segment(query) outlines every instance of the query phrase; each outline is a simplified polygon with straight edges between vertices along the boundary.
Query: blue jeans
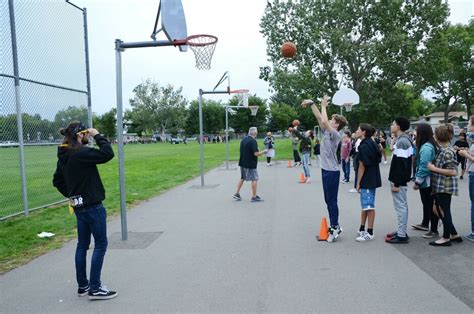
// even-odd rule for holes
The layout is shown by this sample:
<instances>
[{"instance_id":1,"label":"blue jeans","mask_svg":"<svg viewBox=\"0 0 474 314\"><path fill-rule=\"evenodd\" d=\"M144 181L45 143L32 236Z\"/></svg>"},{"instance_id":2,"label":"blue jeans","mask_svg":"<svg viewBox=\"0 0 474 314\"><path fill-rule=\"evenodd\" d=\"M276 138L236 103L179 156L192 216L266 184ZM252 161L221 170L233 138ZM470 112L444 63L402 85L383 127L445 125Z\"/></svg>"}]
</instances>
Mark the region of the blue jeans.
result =
<instances>
[{"instance_id":1,"label":"blue jeans","mask_svg":"<svg viewBox=\"0 0 474 314\"><path fill-rule=\"evenodd\" d=\"M309 169L310 153L308 152L303 152L301 156L302 157L302 161L304 173L305 177L311 177L310 168Z\"/></svg>"},{"instance_id":2,"label":"blue jeans","mask_svg":"<svg viewBox=\"0 0 474 314\"><path fill-rule=\"evenodd\" d=\"M469 172L469 194L471 202L471 232L474 233L474 172Z\"/></svg>"},{"instance_id":3,"label":"blue jeans","mask_svg":"<svg viewBox=\"0 0 474 314\"><path fill-rule=\"evenodd\" d=\"M331 227L335 227L339 226L338 220L339 214L339 209L337 203L338 192L340 176L340 171L329 171L322 169L322 181L323 185L324 197L327 207L329 213L330 223Z\"/></svg>"},{"instance_id":4,"label":"blue jeans","mask_svg":"<svg viewBox=\"0 0 474 314\"><path fill-rule=\"evenodd\" d=\"M97 291L101 285L101 270L108 243L107 241L106 220L106 211L102 204L101 203L74 210L77 220L78 241L75 256L76 276L77 282L79 287L86 287L89 283L91 291ZM91 234L94 238L94 249L91 261L90 278L90 284L87 279L86 266L87 253L91 240Z\"/></svg>"},{"instance_id":5,"label":"blue jeans","mask_svg":"<svg viewBox=\"0 0 474 314\"><path fill-rule=\"evenodd\" d=\"M341 161L343 173L344 173L344 180L348 182L349 181L350 171L350 161L346 162L343 158Z\"/></svg>"}]
</instances>

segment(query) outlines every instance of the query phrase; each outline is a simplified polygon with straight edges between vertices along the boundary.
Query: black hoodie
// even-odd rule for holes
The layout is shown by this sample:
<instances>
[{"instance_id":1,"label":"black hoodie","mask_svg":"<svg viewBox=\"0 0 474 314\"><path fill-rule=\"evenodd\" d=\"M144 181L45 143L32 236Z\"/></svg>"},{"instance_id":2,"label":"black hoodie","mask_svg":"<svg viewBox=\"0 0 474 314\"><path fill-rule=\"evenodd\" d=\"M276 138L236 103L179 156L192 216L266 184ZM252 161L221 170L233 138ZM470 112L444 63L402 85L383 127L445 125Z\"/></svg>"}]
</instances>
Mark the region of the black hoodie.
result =
<instances>
[{"instance_id":1,"label":"black hoodie","mask_svg":"<svg viewBox=\"0 0 474 314\"><path fill-rule=\"evenodd\" d=\"M53 184L61 194L70 199L71 205L75 208L96 204L102 202L105 198L105 191L96 165L106 163L114 157L114 153L109 142L99 134L93 137L99 149L84 146L76 148L58 147L58 157L57 168L53 177Z\"/></svg>"},{"instance_id":2,"label":"black hoodie","mask_svg":"<svg viewBox=\"0 0 474 314\"><path fill-rule=\"evenodd\" d=\"M358 160L363 163L365 167L365 171L361 179L360 186L363 189L375 189L381 186L381 178L379 164L381 160L382 155L377 144L370 138L364 138L361 142L358 148Z\"/></svg>"}]
</instances>

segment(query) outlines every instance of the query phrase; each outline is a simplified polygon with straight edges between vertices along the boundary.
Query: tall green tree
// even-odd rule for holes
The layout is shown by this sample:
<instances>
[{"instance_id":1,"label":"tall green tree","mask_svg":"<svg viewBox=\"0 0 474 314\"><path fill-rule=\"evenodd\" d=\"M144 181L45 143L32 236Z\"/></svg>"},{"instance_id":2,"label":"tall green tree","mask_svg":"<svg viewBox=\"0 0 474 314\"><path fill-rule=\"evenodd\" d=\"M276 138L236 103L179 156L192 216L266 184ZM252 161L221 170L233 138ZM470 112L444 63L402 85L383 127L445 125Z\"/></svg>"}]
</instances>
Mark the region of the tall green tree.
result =
<instances>
[{"instance_id":1,"label":"tall green tree","mask_svg":"<svg viewBox=\"0 0 474 314\"><path fill-rule=\"evenodd\" d=\"M250 106L259 106L256 116L252 116L250 109L242 109L234 110L229 116L229 126L233 128L236 133L247 133L250 127L257 127L260 133L266 131L266 126L268 111L267 106L265 100L255 95L249 95L248 101ZM236 106L239 104L239 100L237 96L236 96L229 100L229 106Z\"/></svg>"},{"instance_id":2,"label":"tall green tree","mask_svg":"<svg viewBox=\"0 0 474 314\"><path fill-rule=\"evenodd\" d=\"M144 134L152 134L158 130L164 138L165 132L176 133L184 129L186 124L186 107L187 101L182 94L182 88L175 89L171 84L164 87L148 79L147 81L136 86L133 91L134 95L130 102L132 108L131 112L127 113L127 119Z\"/></svg>"},{"instance_id":3,"label":"tall green tree","mask_svg":"<svg viewBox=\"0 0 474 314\"><path fill-rule=\"evenodd\" d=\"M96 128L102 134L109 138L115 138L116 136L116 108L112 108L110 111L103 114L99 116L94 116L93 118L93 122L94 128Z\"/></svg>"},{"instance_id":4,"label":"tall green tree","mask_svg":"<svg viewBox=\"0 0 474 314\"><path fill-rule=\"evenodd\" d=\"M449 112L461 104L465 104L469 117L471 114L471 106L473 102L474 94L474 22L472 19L468 25L451 25L442 32L438 33L434 39L428 45L427 53L419 64L419 74L417 82L423 88L427 88L431 91L436 94L436 102L444 113L445 120L447 120Z\"/></svg>"},{"instance_id":5,"label":"tall green tree","mask_svg":"<svg viewBox=\"0 0 474 314\"><path fill-rule=\"evenodd\" d=\"M225 128L225 110L224 105L219 102L203 99L202 109L203 119L203 129L204 133L211 134L216 134ZM197 100L193 100L190 104L188 111L186 126L186 133L190 135L199 133L199 104Z\"/></svg>"},{"instance_id":6,"label":"tall green tree","mask_svg":"<svg viewBox=\"0 0 474 314\"><path fill-rule=\"evenodd\" d=\"M270 131L283 131L287 129L291 125L292 121L298 117L296 110L292 106L285 104L280 104L274 103L270 105L270 112L269 125L273 125L276 129L270 129Z\"/></svg>"},{"instance_id":7,"label":"tall green tree","mask_svg":"<svg viewBox=\"0 0 474 314\"><path fill-rule=\"evenodd\" d=\"M425 1L373 1L365 0L343 1L330 1L306 0L284 1L275 0L269 2L261 21L261 30L267 41L267 53L272 63L272 67L262 67L260 77L268 81L273 89L287 98L300 100L307 97L316 98L326 94L333 95L339 88L341 83L356 90L361 96L361 105L354 107L353 112L364 111L364 121L369 122L377 121L378 113L389 109L388 100L390 93L372 93L370 85L383 81L383 85L395 85L400 82L410 82L420 57L428 47L428 43L441 31L445 28L448 14L448 6L443 0ZM280 45L289 39L299 47L296 57L291 59L283 58L280 54ZM372 107L377 104L377 110L368 110L364 107Z\"/></svg>"},{"instance_id":8,"label":"tall green tree","mask_svg":"<svg viewBox=\"0 0 474 314\"><path fill-rule=\"evenodd\" d=\"M88 108L85 106L69 106L69 107L63 110L58 111L55 116L54 121L56 125L59 129L61 127L65 127L72 121L80 121L84 123L87 123L88 119Z\"/></svg>"}]
</instances>

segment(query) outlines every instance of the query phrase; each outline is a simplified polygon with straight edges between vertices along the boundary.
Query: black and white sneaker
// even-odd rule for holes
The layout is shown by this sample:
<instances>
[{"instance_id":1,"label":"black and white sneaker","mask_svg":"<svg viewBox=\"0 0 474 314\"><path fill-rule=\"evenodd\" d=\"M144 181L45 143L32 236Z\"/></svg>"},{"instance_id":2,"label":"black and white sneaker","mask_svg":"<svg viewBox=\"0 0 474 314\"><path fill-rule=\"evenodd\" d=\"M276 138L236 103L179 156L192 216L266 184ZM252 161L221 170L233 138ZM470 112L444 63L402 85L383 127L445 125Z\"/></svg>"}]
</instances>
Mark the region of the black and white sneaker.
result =
<instances>
[{"instance_id":1,"label":"black and white sneaker","mask_svg":"<svg viewBox=\"0 0 474 314\"><path fill-rule=\"evenodd\" d=\"M87 295L90 289L89 285L85 287L79 287L77 291L79 297L81 297Z\"/></svg>"},{"instance_id":2,"label":"black and white sneaker","mask_svg":"<svg viewBox=\"0 0 474 314\"><path fill-rule=\"evenodd\" d=\"M101 286L96 292L89 291L89 299L92 300L103 300L115 298L117 296L117 292L113 291L109 291L105 286Z\"/></svg>"},{"instance_id":3,"label":"black and white sneaker","mask_svg":"<svg viewBox=\"0 0 474 314\"><path fill-rule=\"evenodd\" d=\"M235 193L233 196L234 199L238 201L241 201L242 199L239 193Z\"/></svg>"},{"instance_id":4,"label":"black and white sneaker","mask_svg":"<svg viewBox=\"0 0 474 314\"><path fill-rule=\"evenodd\" d=\"M259 202L263 201L262 197L261 199L257 194L256 196L251 198L251 202Z\"/></svg>"}]
</instances>

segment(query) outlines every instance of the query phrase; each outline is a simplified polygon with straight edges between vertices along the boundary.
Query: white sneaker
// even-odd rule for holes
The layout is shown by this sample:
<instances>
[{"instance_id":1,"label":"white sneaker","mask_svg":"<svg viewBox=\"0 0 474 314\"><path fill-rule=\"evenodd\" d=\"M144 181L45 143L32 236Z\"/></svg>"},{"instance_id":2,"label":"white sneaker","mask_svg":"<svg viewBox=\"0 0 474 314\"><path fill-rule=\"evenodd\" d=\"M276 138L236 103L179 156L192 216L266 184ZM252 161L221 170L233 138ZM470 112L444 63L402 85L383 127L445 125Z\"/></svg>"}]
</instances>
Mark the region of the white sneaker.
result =
<instances>
[{"instance_id":1,"label":"white sneaker","mask_svg":"<svg viewBox=\"0 0 474 314\"><path fill-rule=\"evenodd\" d=\"M308 184L311 182L310 177L307 177L305 183Z\"/></svg>"},{"instance_id":2,"label":"white sneaker","mask_svg":"<svg viewBox=\"0 0 474 314\"><path fill-rule=\"evenodd\" d=\"M343 229L339 226L335 229L331 227L329 231L329 236L327 240L327 242L331 242L329 243L336 241L336 240L343 231Z\"/></svg>"},{"instance_id":3,"label":"white sneaker","mask_svg":"<svg viewBox=\"0 0 474 314\"><path fill-rule=\"evenodd\" d=\"M358 236L356 237L363 237L366 231L357 231L356 235Z\"/></svg>"},{"instance_id":4,"label":"white sneaker","mask_svg":"<svg viewBox=\"0 0 474 314\"><path fill-rule=\"evenodd\" d=\"M387 164L387 161L384 161L383 164Z\"/></svg>"},{"instance_id":5,"label":"white sneaker","mask_svg":"<svg viewBox=\"0 0 474 314\"><path fill-rule=\"evenodd\" d=\"M346 184L347 182L343 179L339 181L343 184Z\"/></svg>"},{"instance_id":6,"label":"white sneaker","mask_svg":"<svg viewBox=\"0 0 474 314\"><path fill-rule=\"evenodd\" d=\"M372 240L375 238L374 235L370 235L368 232L364 232L364 234L363 235L356 238L356 241L359 242L364 242Z\"/></svg>"},{"instance_id":7,"label":"white sneaker","mask_svg":"<svg viewBox=\"0 0 474 314\"><path fill-rule=\"evenodd\" d=\"M357 190L354 188L351 189L347 192L352 193L357 193Z\"/></svg>"}]
</instances>

